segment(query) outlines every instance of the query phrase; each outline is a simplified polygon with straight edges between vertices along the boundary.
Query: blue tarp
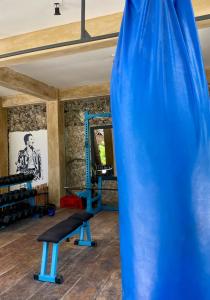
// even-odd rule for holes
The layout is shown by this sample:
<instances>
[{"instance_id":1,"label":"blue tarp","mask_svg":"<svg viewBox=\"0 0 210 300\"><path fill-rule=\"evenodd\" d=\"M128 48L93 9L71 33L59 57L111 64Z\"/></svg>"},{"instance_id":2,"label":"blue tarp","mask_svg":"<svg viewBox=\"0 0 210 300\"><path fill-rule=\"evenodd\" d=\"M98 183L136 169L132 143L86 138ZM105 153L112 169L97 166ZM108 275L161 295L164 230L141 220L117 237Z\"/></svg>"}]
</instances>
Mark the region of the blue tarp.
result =
<instances>
[{"instance_id":1,"label":"blue tarp","mask_svg":"<svg viewBox=\"0 0 210 300\"><path fill-rule=\"evenodd\" d=\"M123 296L124 300L210 300L210 160L209 95L192 7L190 0L127 0L112 74L111 97L120 204L120 234Z\"/></svg>"}]
</instances>

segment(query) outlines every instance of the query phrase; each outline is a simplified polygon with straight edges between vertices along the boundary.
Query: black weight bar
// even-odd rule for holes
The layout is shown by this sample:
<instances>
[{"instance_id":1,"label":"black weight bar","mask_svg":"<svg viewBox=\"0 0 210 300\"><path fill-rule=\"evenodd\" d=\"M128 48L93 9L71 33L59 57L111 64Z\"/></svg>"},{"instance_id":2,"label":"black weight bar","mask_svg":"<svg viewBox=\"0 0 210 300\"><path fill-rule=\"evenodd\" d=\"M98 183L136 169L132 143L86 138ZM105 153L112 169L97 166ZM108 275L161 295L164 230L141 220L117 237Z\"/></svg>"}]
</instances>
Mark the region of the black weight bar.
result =
<instances>
[{"instance_id":1,"label":"black weight bar","mask_svg":"<svg viewBox=\"0 0 210 300\"><path fill-rule=\"evenodd\" d=\"M76 191L80 190L81 191L85 190L89 190L93 191L91 190L98 191L118 191L118 189L106 188L99 189L95 188L84 188L78 187L80 188L74 187L72 188L68 187L64 187L64 189L69 190Z\"/></svg>"},{"instance_id":2,"label":"black weight bar","mask_svg":"<svg viewBox=\"0 0 210 300\"><path fill-rule=\"evenodd\" d=\"M203 21L210 20L210 14L206 14L208 15L197 16L195 19L197 22Z\"/></svg>"}]
</instances>

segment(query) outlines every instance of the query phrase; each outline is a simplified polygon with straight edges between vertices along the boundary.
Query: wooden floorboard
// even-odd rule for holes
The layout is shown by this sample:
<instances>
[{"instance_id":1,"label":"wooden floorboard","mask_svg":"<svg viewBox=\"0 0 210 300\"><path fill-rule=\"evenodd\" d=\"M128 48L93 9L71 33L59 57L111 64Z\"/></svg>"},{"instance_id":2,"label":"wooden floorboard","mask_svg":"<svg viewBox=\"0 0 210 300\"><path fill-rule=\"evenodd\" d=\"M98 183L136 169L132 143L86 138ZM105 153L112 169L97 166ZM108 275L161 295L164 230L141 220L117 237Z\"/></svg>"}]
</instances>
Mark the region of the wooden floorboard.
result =
<instances>
[{"instance_id":1,"label":"wooden floorboard","mask_svg":"<svg viewBox=\"0 0 210 300\"><path fill-rule=\"evenodd\" d=\"M40 219L27 219L12 225L4 230L0 231L0 300L40 300L44 299L55 300L86 300L90 299L103 300L116 300L121 299L121 294L119 252L118 225L118 215L114 212L102 212L95 216L91 221L91 226L93 237L97 240L98 246L95 248L80 247L74 246L72 241L69 243L62 243L59 249L59 255L58 272L64 276L64 283L60 285L38 282L33 280L33 274L39 271L40 265L42 244L36 241L37 236L52 226L66 218L76 211L65 209L57 210L56 217L50 217L47 216Z\"/></svg>"}]
</instances>

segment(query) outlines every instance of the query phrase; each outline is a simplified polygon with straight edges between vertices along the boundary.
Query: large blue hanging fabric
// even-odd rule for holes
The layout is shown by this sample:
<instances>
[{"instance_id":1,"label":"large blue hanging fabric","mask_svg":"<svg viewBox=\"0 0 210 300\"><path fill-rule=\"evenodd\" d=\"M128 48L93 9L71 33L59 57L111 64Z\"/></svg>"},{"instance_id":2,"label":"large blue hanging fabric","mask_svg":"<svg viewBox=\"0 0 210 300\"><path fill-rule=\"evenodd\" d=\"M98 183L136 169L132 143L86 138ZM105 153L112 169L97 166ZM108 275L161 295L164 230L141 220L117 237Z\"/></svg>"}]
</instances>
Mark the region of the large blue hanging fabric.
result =
<instances>
[{"instance_id":1,"label":"large blue hanging fabric","mask_svg":"<svg viewBox=\"0 0 210 300\"><path fill-rule=\"evenodd\" d=\"M120 204L120 232L123 296L123 300L210 300L210 134L209 123L210 119L208 91L192 7L190 0L127 0L112 75L111 97Z\"/></svg>"}]
</instances>

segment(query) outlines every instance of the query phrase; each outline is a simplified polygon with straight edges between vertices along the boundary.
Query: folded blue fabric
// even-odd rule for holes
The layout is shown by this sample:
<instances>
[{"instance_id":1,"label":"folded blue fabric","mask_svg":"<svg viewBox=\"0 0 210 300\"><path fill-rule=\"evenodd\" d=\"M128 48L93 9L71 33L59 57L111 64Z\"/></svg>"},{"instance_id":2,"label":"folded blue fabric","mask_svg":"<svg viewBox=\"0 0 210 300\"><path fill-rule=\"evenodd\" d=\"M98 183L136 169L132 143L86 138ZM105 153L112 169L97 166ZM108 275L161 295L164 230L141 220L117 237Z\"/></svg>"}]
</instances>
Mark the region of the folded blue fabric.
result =
<instances>
[{"instance_id":1,"label":"folded blue fabric","mask_svg":"<svg viewBox=\"0 0 210 300\"><path fill-rule=\"evenodd\" d=\"M123 300L210 300L210 144L210 128L209 95L192 7L190 0L127 0L112 74L111 97L120 204L120 232L123 296Z\"/></svg>"}]
</instances>

